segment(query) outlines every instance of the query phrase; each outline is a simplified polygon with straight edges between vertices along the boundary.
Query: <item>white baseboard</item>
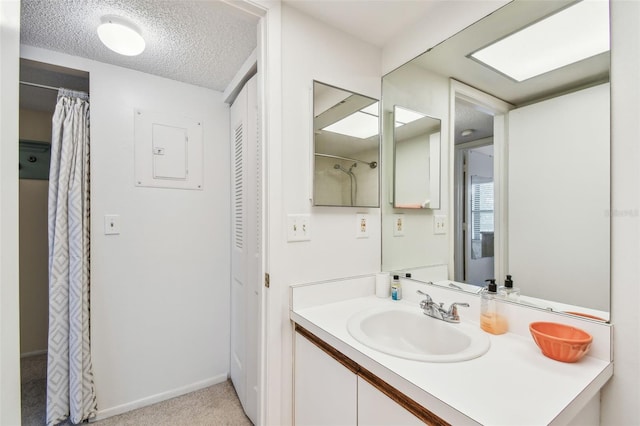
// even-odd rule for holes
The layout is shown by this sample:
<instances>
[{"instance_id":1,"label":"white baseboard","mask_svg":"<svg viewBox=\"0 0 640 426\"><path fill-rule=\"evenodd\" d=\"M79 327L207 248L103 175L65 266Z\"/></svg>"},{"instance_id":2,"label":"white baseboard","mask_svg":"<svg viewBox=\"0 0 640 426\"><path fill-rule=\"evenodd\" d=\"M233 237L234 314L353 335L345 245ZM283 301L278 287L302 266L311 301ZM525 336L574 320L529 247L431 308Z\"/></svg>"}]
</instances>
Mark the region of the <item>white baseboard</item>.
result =
<instances>
[{"instance_id":1,"label":"white baseboard","mask_svg":"<svg viewBox=\"0 0 640 426\"><path fill-rule=\"evenodd\" d=\"M192 392L226 381L229 375L225 373L211 378L178 388L167 391L114 407L103 409L99 408L96 417L89 422L93 422L128 412L140 408L183 395Z\"/></svg>"},{"instance_id":2,"label":"white baseboard","mask_svg":"<svg viewBox=\"0 0 640 426\"><path fill-rule=\"evenodd\" d=\"M21 353L20 357L23 358L45 354L47 353L47 349L42 349L44 350L38 350L29 352Z\"/></svg>"}]
</instances>

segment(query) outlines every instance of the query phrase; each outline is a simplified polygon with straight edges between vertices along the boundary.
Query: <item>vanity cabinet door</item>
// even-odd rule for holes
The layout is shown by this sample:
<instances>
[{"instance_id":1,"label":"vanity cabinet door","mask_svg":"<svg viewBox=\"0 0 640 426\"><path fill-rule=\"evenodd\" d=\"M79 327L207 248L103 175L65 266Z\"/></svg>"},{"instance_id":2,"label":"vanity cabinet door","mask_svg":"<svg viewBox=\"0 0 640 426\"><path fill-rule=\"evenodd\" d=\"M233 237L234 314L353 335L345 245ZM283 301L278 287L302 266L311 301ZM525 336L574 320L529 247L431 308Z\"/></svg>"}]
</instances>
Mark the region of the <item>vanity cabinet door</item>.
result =
<instances>
[{"instance_id":1,"label":"vanity cabinet door","mask_svg":"<svg viewBox=\"0 0 640 426\"><path fill-rule=\"evenodd\" d=\"M309 425L337 425L344 426L357 424L357 403L358 385L357 376L304 337L295 332L294 400L294 422L296 426Z\"/></svg>"},{"instance_id":2,"label":"vanity cabinet door","mask_svg":"<svg viewBox=\"0 0 640 426\"><path fill-rule=\"evenodd\" d=\"M397 426L424 425L424 423L418 418L363 379L358 376L358 426L365 426L381 425Z\"/></svg>"}]
</instances>

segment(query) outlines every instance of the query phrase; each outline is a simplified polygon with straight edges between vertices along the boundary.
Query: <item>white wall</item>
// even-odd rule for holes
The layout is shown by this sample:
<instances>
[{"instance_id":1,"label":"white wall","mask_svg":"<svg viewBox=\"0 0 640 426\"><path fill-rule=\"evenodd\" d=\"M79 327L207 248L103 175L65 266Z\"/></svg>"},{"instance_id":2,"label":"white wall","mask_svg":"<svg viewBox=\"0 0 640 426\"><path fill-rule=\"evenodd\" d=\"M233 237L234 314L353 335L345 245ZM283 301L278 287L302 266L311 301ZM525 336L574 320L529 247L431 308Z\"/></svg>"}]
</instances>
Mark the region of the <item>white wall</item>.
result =
<instances>
[{"instance_id":1,"label":"white wall","mask_svg":"<svg viewBox=\"0 0 640 426\"><path fill-rule=\"evenodd\" d=\"M640 386L640 323L638 319L638 307L640 303L640 265L637 260L640 256L640 167L640 153L638 142L640 131L640 79L640 3L621 0L613 0L611 5L612 52L611 99L612 104L611 119L612 127L611 166L611 206L613 214L611 224L611 318L614 325L613 354L615 365L614 376L602 392L601 425L628 425L637 424L640 418Z\"/></svg>"},{"instance_id":2,"label":"white wall","mask_svg":"<svg viewBox=\"0 0 640 426\"><path fill-rule=\"evenodd\" d=\"M286 243L286 232L271 233L269 260L271 277L270 297L278 297L281 308L280 325L282 340L280 388L277 397L281 405L281 416L273 420L274 424L291 424L291 411L292 337L288 315L288 287L293 284L374 273L380 269L380 208L311 207L310 200L311 179L312 121L311 107L312 81L317 80L375 98L380 100L380 50L317 21L289 7L284 3L282 7L282 126L281 155L269 165L279 169L271 172L271 184L282 182L270 191L270 211L280 211L281 215L270 219L279 224L270 226L271 230L285 229L287 213L311 213L311 242ZM357 212L369 213L370 238L355 239ZM277 335L272 332L270 339Z\"/></svg>"},{"instance_id":3,"label":"white wall","mask_svg":"<svg viewBox=\"0 0 640 426\"><path fill-rule=\"evenodd\" d=\"M434 235L433 215L447 215L449 203L449 195L445 189L440 192L440 209L394 209L391 204L392 199L393 167L392 112L395 104L441 120L440 188L449 188L449 127L443 123L449 123L449 79L415 66L406 66L386 76L383 83L385 98L383 106L384 134L382 161L383 178L382 183L382 240L382 270L394 270L448 263L449 249L449 236L445 234ZM403 214L405 236L393 236L394 223L394 214ZM449 225L449 233L453 229Z\"/></svg>"},{"instance_id":4,"label":"white wall","mask_svg":"<svg viewBox=\"0 0 640 426\"><path fill-rule=\"evenodd\" d=\"M383 74L388 73L450 37L511 1L511 0L458 0L454 1L439 1L423 18L394 37L384 45L382 58L382 68Z\"/></svg>"},{"instance_id":5,"label":"white wall","mask_svg":"<svg viewBox=\"0 0 640 426\"><path fill-rule=\"evenodd\" d=\"M280 219L285 223L287 213L311 213L312 241L302 243L286 243L286 235L280 235L282 252L289 266L288 275L290 284L372 273L380 269L380 241L379 222L380 212L378 208L322 207L312 208L310 202L311 175L310 153L313 148L312 135L311 96L312 80L317 80L375 98L380 99L380 51L373 47L310 18L294 9L284 5L282 26L283 100L283 143L282 162L284 215ZM355 239L357 211L370 214L370 239ZM343 261L350 254L348 262Z\"/></svg>"},{"instance_id":6,"label":"white wall","mask_svg":"<svg viewBox=\"0 0 640 426\"><path fill-rule=\"evenodd\" d=\"M229 127L228 108L223 102L221 93L139 72L40 49L23 47L22 54L25 58L83 70L90 72L91 126L91 321L92 351L99 416L110 415L227 379L229 368L229 173ZM204 191L134 187L134 108L184 116L203 121L204 147ZM121 215L121 235L103 235L103 217L106 213Z\"/></svg>"},{"instance_id":7,"label":"white wall","mask_svg":"<svg viewBox=\"0 0 640 426\"><path fill-rule=\"evenodd\" d=\"M610 139L609 100L610 84L603 84L509 111L508 174L509 189L508 202L509 221L508 228L508 273L514 275L524 295L546 299L553 294L553 300L605 311L609 311L609 283L610 205Z\"/></svg>"}]
</instances>

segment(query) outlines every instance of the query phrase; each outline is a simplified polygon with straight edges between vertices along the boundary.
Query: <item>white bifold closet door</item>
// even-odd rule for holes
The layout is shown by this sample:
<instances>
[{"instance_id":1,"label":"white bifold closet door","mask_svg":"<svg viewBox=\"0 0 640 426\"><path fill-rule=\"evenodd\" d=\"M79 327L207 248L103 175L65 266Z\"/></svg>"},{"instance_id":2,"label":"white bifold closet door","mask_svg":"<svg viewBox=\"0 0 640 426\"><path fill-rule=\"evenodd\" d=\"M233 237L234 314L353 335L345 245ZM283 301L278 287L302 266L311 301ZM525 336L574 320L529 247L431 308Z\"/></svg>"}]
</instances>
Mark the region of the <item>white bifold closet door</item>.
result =
<instances>
[{"instance_id":1,"label":"white bifold closet door","mask_svg":"<svg viewBox=\"0 0 640 426\"><path fill-rule=\"evenodd\" d=\"M245 412L254 424L257 424L258 412L258 363L261 275L261 166L257 106L257 80L255 75L245 85L230 108L231 132L231 172L232 221L231 256L232 263L231 284L231 337L230 372L232 381Z\"/></svg>"}]
</instances>

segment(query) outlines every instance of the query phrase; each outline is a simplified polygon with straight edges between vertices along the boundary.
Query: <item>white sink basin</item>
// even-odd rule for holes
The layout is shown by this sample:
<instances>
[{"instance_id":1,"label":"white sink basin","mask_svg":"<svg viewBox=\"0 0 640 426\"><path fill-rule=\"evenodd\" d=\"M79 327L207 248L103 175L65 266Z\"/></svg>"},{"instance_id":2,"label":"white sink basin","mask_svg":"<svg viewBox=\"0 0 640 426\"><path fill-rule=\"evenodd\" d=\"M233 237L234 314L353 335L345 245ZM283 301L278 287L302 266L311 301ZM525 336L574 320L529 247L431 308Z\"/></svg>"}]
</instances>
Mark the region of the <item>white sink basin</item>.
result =
<instances>
[{"instance_id":1,"label":"white sink basin","mask_svg":"<svg viewBox=\"0 0 640 426\"><path fill-rule=\"evenodd\" d=\"M348 320L347 327L350 334L359 342L371 348L384 353L406 359L430 362L456 362L468 360L481 356L489 350L490 344L489 337L476 326L462 323L452 324L424 315L419 307L394 303L393 305L373 308L357 313Z\"/></svg>"}]
</instances>

